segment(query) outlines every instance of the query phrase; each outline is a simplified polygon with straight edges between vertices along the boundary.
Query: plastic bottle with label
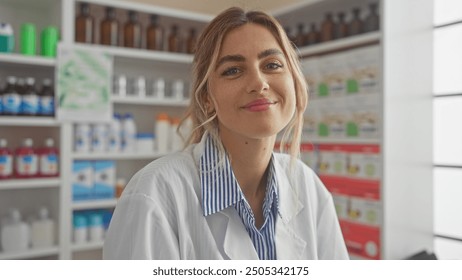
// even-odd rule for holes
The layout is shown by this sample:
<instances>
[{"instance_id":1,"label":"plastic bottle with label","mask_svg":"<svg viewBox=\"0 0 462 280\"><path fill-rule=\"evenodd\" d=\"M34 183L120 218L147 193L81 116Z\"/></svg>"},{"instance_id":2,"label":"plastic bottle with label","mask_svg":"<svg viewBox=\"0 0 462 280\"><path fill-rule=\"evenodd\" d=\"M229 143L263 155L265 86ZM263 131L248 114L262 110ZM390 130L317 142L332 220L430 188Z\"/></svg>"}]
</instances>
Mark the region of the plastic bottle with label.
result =
<instances>
[{"instance_id":1,"label":"plastic bottle with label","mask_svg":"<svg viewBox=\"0 0 462 280\"><path fill-rule=\"evenodd\" d=\"M80 3L80 14L76 17L75 24L75 41L81 43L88 43L90 44L94 42L94 33L93 29L94 23L94 18L90 14L90 8L88 3Z\"/></svg>"},{"instance_id":2,"label":"plastic bottle with label","mask_svg":"<svg viewBox=\"0 0 462 280\"><path fill-rule=\"evenodd\" d=\"M83 244L87 242L88 238L88 221L85 215L81 213L75 212L73 214L73 240L75 244Z\"/></svg>"},{"instance_id":3,"label":"plastic bottle with label","mask_svg":"<svg viewBox=\"0 0 462 280\"><path fill-rule=\"evenodd\" d=\"M164 36L164 30L158 23L158 16L153 14L150 17L150 24L147 29L146 34L146 45L147 49L152 50L156 50L160 51L163 50Z\"/></svg>"},{"instance_id":4,"label":"plastic bottle with label","mask_svg":"<svg viewBox=\"0 0 462 280\"><path fill-rule=\"evenodd\" d=\"M78 153L87 153L90 151L91 141L91 128L89 124L87 123L79 123L75 125L75 131L74 136L75 134L74 145L74 151Z\"/></svg>"},{"instance_id":5,"label":"plastic bottle with label","mask_svg":"<svg viewBox=\"0 0 462 280\"><path fill-rule=\"evenodd\" d=\"M126 186L126 182L125 178L117 178L115 188L115 194L116 198L120 198L123 192L123 191Z\"/></svg>"},{"instance_id":6,"label":"plastic bottle with label","mask_svg":"<svg viewBox=\"0 0 462 280\"><path fill-rule=\"evenodd\" d=\"M45 145L37 150L39 161L39 177L55 177L59 175L59 150L55 147L53 138L47 138L44 143Z\"/></svg>"},{"instance_id":7,"label":"plastic bottle with label","mask_svg":"<svg viewBox=\"0 0 462 280\"><path fill-rule=\"evenodd\" d=\"M109 125L108 134L109 145L108 146L108 151L111 153L117 153L121 151L121 118L120 114L116 113L115 113Z\"/></svg>"},{"instance_id":8,"label":"plastic bottle with label","mask_svg":"<svg viewBox=\"0 0 462 280\"><path fill-rule=\"evenodd\" d=\"M13 252L22 251L28 249L29 245L30 235L30 228L27 223L23 222L19 210L15 209L10 209L8 220L4 224L1 231L1 246L4 252Z\"/></svg>"},{"instance_id":9,"label":"plastic bottle with label","mask_svg":"<svg viewBox=\"0 0 462 280\"><path fill-rule=\"evenodd\" d=\"M123 119L122 124L122 151L125 152L134 152L136 148L136 140L137 130L135 122L132 114L130 113L126 113Z\"/></svg>"},{"instance_id":10,"label":"plastic bottle with label","mask_svg":"<svg viewBox=\"0 0 462 280\"><path fill-rule=\"evenodd\" d=\"M119 42L119 23L116 18L116 16L115 9L111 7L107 7L106 10L106 15L100 25L100 44L105 45L114 46L118 46Z\"/></svg>"},{"instance_id":11,"label":"plastic bottle with label","mask_svg":"<svg viewBox=\"0 0 462 280\"><path fill-rule=\"evenodd\" d=\"M13 76L9 76L8 78L7 76L7 84L3 92L2 102L3 104L3 114L6 115L17 115L20 113L21 105L21 97L18 91L17 90L16 84L17 82L17 78Z\"/></svg>"},{"instance_id":12,"label":"plastic bottle with label","mask_svg":"<svg viewBox=\"0 0 462 280\"><path fill-rule=\"evenodd\" d=\"M49 210L45 207L40 207L38 214L38 219L31 223L31 244L32 248L43 248L52 247L55 242L55 223L49 216Z\"/></svg>"},{"instance_id":13,"label":"plastic bottle with label","mask_svg":"<svg viewBox=\"0 0 462 280\"><path fill-rule=\"evenodd\" d=\"M37 115L39 111L39 98L37 92L35 88L35 79L31 77L27 77L25 81L25 85L24 92L22 96L21 105L21 113L22 115L33 116Z\"/></svg>"},{"instance_id":14,"label":"plastic bottle with label","mask_svg":"<svg viewBox=\"0 0 462 280\"><path fill-rule=\"evenodd\" d=\"M33 147L33 141L30 137L23 140L22 146L16 149L15 154L15 176L19 178L27 178L36 177L38 173L38 157L34 148Z\"/></svg>"},{"instance_id":15,"label":"plastic bottle with label","mask_svg":"<svg viewBox=\"0 0 462 280\"><path fill-rule=\"evenodd\" d=\"M0 22L0 52L7 53L13 52L14 46L14 32L12 26L8 23Z\"/></svg>"},{"instance_id":16,"label":"plastic bottle with label","mask_svg":"<svg viewBox=\"0 0 462 280\"><path fill-rule=\"evenodd\" d=\"M13 155L12 151L8 148L8 143L6 139L0 139L0 180L3 179L8 179L12 177L13 175Z\"/></svg>"},{"instance_id":17,"label":"plastic bottle with label","mask_svg":"<svg viewBox=\"0 0 462 280\"><path fill-rule=\"evenodd\" d=\"M94 152L103 153L108 151L109 142L108 133L108 128L106 124L104 123L96 123L91 126L91 151Z\"/></svg>"},{"instance_id":18,"label":"plastic bottle with label","mask_svg":"<svg viewBox=\"0 0 462 280\"><path fill-rule=\"evenodd\" d=\"M165 113L159 113L156 118L155 129L155 133L157 140L157 152L161 153L165 153L169 152L170 149L169 144L171 132L169 116Z\"/></svg>"},{"instance_id":19,"label":"plastic bottle with label","mask_svg":"<svg viewBox=\"0 0 462 280\"><path fill-rule=\"evenodd\" d=\"M55 112L54 91L51 79L44 79L42 83L42 88L38 95L39 99L39 110L38 114L41 116L54 116Z\"/></svg>"},{"instance_id":20,"label":"plastic bottle with label","mask_svg":"<svg viewBox=\"0 0 462 280\"><path fill-rule=\"evenodd\" d=\"M89 212L87 216L88 218L89 223L88 225L89 241L94 242L98 242L102 241L104 237L104 233L103 218L101 214L101 213L94 211L96 212Z\"/></svg>"},{"instance_id":21,"label":"plastic bottle with label","mask_svg":"<svg viewBox=\"0 0 462 280\"><path fill-rule=\"evenodd\" d=\"M124 45L125 47L136 48L140 48L141 46L141 26L139 22L138 21L138 13L134 11L129 11L128 14L128 22L125 24L124 29Z\"/></svg>"}]
</instances>

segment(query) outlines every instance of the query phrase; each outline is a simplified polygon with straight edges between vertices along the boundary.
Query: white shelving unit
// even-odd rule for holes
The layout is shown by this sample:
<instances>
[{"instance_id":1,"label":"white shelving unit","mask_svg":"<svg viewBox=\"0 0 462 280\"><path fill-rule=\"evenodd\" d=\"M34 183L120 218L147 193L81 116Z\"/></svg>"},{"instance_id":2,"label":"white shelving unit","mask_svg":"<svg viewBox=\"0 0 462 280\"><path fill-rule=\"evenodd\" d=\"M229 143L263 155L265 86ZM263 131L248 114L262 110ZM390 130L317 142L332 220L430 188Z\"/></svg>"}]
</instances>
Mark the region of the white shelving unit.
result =
<instances>
[{"instance_id":1,"label":"white shelving unit","mask_svg":"<svg viewBox=\"0 0 462 280\"><path fill-rule=\"evenodd\" d=\"M56 59L52 58L37 56L27 56L18 54L10 53L0 53L0 60L2 64L12 64L29 65L33 65L47 67L54 67L56 64Z\"/></svg>"},{"instance_id":2,"label":"white shelving unit","mask_svg":"<svg viewBox=\"0 0 462 280\"><path fill-rule=\"evenodd\" d=\"M61 179L59 178L34 178L32 179L14 179L4 180L0 181L0 190L15 190L22 189L43 188L53 188L60 187L61 183Z\"/></svg>"},{"instance_id":3,"label":"white shelving unit","mask_svg":"<svg viewBox=\"0 0 462 280\"><path fill-rule=\"evenodd\" d=\"M341 146L361 145L379 147L380 153L381 176L379 181L380 195L381 222L379 226L380 242L379 248L368 248L372 250L379 250L381 259L403 259L423 250L433 251L432 193L432 72L432 0L418 1L376 1L379 5L380 23L380 31L337 40L312 46L300 48L299 53L304 57L327 56L360 47L372 45L378 46L380 50L380 77L382 90L379 96L380 134L376 139L357 139L333 138L325 139L318 137L309 140L306 146L313 147L312 143L322 145ZM307 25L316 22L318 29L327 12L332 12L335 18L340 11L350 14L353 7L361 7L363 19L368 10L368 4L373 1L359 0L342 1L338 0L312 0L284 8L273 13L284 26L289 26L292 30L300 23ZM353 247L358 246L352 241L347 240L347 245ZM353 254L351 259L362 259L361 256ZM418 6L419 14L413 13ZM352 18L347 15L346 21ZM338 184L343 184L341 179Z\"/></svg>"},{"instance_id":4,"label":"white shelving unit","mask_svg":"<svg viewBox=\"0 0 462 280\"><path fill-rule=\"evenodd\" d=\"M94 256L88 256L94 252L101 252L103 242L91 242L83 244L74 244L72 240L72 212L97 209L111 209L116 206L117 198L86 201L72 201L72 165L74 160L86 160L90 161L111 160L116 162L117 172L127 179L140 167L164 154L154 152L148 153L98 154L99 153L79 154L73 153L73 123L67 122L62 123L53 118L25 117L12 117L0 116L0 137L6 137L9 143L14 143L31 133L35 143L44 137L53 136L60 148L60 177L28 180L13 179L0 181L0 215L4 214L8 207L15 206L26 209L34 207L27 205L30 198L26 200L27 195L37 197L37 204L44 202L50 204L52 217L56 221L58 232L56 247L22 252L8 253L0 251L0 259L24 259L47 258L69 259L78 258L98 258L98 253ZM125 74L130 78L143 75L148 79L162 77L168 82L174 79L182 79L188 81L193 56L189 54L103 46L96 44L88 45L74 42L74 22L79 3L85 2L91 5L92 14L95 18L95 32L99 32L98 26L104 12L104 7L111 6L118 10L118 19L123 26L126 11L131 10L140 12L140 21L144 28L147 24L149 14L153 13L158 15L167 35L171 25L176 24L180 27L181 36L186 36L186 30L192 27L202 29L212 16L150 5L114 0L40 0L32 2L21 0L5 0L0 3L0 16L2 20L11 23L18 37L20 26L24 21L36 23L38 36L42 28L51 24L59 27L61 31L61 44L82 49L99 50L113 57L114 61L113 69L115 75ZM166 112L174 116L181 116L190 101L186 100L137 98L129 94L124 97L112 96L111 102L115 112L134 114L139 132L153 132L153 122L157 113ZM0 54L0 80L3 84L6 75L32 76L38 79L54 76L57 59L38 56L26 56L19 54L19 42L17 38L14 53Z\"/></svg>"}]
</instances>

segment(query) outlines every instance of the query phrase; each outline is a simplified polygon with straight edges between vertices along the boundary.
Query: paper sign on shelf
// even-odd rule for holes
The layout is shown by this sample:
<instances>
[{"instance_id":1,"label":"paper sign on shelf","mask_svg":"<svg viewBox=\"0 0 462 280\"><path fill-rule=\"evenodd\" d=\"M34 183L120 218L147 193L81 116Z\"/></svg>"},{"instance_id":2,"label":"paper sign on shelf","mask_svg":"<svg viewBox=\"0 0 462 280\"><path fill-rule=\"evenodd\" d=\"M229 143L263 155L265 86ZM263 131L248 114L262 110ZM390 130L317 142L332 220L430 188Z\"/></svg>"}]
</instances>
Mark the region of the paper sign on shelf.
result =
<instances>
[{"instance_id":1,"label":"paper sign on shelf","mask_svg":"<svg viewBox=\"0 0 462 280\"><path fill-rule=\"evenodd\" d=\"M89 122L110 122L112 115L112 106L110 101L112 72L113 61L111 56L106 54L102 51L74 46L68 46L61 43L58 47L58 64L56 72L57 118L62 121Z\"/></svg>"}]
</instances>

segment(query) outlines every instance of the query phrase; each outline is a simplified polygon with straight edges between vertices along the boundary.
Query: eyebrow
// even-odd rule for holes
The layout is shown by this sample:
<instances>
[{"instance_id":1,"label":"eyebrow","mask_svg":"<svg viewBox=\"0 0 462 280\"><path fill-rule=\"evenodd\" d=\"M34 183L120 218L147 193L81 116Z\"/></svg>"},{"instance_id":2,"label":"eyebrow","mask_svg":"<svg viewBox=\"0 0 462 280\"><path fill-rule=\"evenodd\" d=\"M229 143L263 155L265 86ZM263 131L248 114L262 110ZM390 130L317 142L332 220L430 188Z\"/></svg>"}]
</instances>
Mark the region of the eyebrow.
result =
<instances>
[{"instance_id":1,"label":"eyebrow","mask_svg":"<svg viewBox=\"0 0 462 280\"><path fill-rule=\"evenodd\" d=\"M226 55L219 59L219 60L216 67L217 68L221 65L226 62L241 62L245 61L245 57L244 57L241 55ZM258 54L258 59L261 59L271 55L281 55L283 54L279 49L271 48L273 49L268 49L263 51Z\"/></svg>"}]
</instances>

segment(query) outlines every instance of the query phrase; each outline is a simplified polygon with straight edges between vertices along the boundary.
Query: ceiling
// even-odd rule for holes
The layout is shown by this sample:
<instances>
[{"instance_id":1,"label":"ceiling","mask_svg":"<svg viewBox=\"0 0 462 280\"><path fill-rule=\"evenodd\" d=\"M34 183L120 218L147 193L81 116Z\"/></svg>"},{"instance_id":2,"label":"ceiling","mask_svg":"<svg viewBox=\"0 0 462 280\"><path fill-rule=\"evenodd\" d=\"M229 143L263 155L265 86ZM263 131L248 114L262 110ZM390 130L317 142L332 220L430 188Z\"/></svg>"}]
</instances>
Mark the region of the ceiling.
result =
<instances>
[{"instance_id":1,"label":"ceiling","mask_svg":"<svg viewBox=\"0 0 462 280\"><path fill-rule=\"evenodd\" d=\"M186 10L194 12L216 15L225 9L232 6L238 6L247 9L254 9L268 11L276 10L295 3L302 2L304 0L193 0L195 1L187 0L174 0L176 1L168 0L132 0L133 2L137 2L178 9Z\"/></svg>"}]
</instances>

